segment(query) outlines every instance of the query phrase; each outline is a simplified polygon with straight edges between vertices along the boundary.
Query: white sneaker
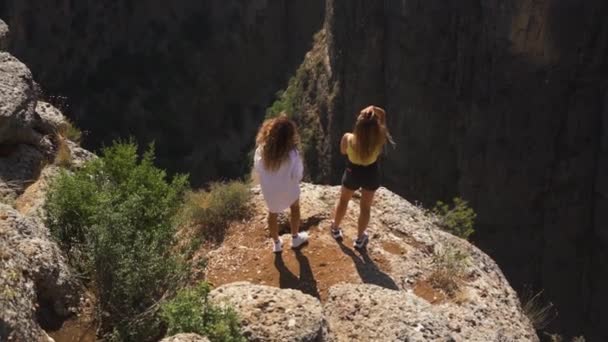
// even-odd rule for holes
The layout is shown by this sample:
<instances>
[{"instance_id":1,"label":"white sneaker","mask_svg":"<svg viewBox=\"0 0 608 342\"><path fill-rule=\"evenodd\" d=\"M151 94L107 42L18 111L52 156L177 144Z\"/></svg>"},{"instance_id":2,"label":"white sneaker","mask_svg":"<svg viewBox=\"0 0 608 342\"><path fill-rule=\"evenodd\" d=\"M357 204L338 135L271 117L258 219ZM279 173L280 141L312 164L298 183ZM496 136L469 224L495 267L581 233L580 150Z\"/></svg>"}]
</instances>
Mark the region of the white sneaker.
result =
<instances>
[{"instance_id":1,"label":"white sneaker","mask_svg":"<svg viewBox=\"0 0 608 342\"><path fill-rule=\"evenodd\" d=\"M331 233L333 238L337 240L339 240L343 239L343 234L341 228L337 227L335 228L331 227L333 228L330 228Z\"/></svg>"},{"instance_id":2,"label":"white sneaker","mask_svg":"<svg viewBox=\"0 0 608 342\"><path fill-rule=\"evenodd\" d=\"M278 241L272 241L273 247L273 251L274 253L278 253L282 252L282 246L283 244L281 239L280 236Z\"/></svg>"},{"instance_id":3,"label":"white sneaker","mask_svg":"<svg viewBox=\"0 0 608 342\"><path fill-rule=\"evenodd\" d=\"M292 236L292 245L291 247L295 249L301 246L307 242L308 242L308 234L305 232L299 232L296 238Z\"/></svg>"},{"instance_id":4,"label":"white sneaker","mask_svg":"<svg viewBox=\"0 0 608 342\"><path fill-rule=\"evenodd\" d=\"M364 233L362 237L354 241L353 246L357 249L361 249L365 248L369 240L368 234L366 233Z\"/></svg>"}]
</instances>

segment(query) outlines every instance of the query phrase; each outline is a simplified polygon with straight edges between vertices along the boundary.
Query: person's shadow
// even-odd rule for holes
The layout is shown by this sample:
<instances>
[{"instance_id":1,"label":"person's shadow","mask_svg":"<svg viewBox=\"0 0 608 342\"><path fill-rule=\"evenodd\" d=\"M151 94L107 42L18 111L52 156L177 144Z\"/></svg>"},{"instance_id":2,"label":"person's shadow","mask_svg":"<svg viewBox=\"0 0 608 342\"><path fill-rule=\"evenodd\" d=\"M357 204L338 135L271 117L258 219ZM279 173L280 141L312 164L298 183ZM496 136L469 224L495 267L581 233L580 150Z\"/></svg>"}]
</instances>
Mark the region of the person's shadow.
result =
<instances>
[{"instance_id":1,"label":"person's shadow","mask_svg":"<svg viewBox=\"0 0 608 342\"><path fill-rule=\"evenodd\" d=\"M359 251L361 258L351 249L345 246L341 239L337 243L344 254L348 255L353 261L357 271L361 279L364 283L371 284L394 290L399 290L399 288L391 277L379 269L372 259L370 258L365 249Z\"/></svg>"},{"instance_id":2,"label":"person's shadow","mask_svg":"<svg viewBox=\"0 0 608 342\"><path fill-rule=\"evenodd\" d=\"M299 250L294 250L296 258L299 264L300 272L300 276L298 277L287 268L280 253L275 254L275 259L274 263L276 268L279 272L279 284L280 288L296 289L320 299L320 295L317 287L317 283L311 268L308 258Z\"/></svg>"}]
</instances>

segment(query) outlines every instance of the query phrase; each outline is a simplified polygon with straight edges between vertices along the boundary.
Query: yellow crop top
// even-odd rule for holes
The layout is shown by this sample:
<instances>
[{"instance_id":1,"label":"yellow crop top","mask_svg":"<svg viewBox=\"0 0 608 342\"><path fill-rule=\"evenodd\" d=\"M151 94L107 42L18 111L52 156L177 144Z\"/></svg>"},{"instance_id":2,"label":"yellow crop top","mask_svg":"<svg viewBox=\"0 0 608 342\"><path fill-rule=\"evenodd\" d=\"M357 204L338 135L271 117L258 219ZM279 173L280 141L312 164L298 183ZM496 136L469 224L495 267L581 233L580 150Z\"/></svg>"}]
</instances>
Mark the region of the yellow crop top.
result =
<instances>
[{"instance_id":1,"label":"yellow crop top","mask_svg":"<svg viewBox=\"0 0 608 342\"><path fill-rule=\"evenodd\" d=\"M382 151L382 145L378 146L376 150L367 159L363 159L358 156L353 147L353 140L354 136L350 135L347 139L347 144L346 153L348 158L351 163L358 165L367 166L372 164L377 161L378 158Z\"/></svg>"}]
</instances>

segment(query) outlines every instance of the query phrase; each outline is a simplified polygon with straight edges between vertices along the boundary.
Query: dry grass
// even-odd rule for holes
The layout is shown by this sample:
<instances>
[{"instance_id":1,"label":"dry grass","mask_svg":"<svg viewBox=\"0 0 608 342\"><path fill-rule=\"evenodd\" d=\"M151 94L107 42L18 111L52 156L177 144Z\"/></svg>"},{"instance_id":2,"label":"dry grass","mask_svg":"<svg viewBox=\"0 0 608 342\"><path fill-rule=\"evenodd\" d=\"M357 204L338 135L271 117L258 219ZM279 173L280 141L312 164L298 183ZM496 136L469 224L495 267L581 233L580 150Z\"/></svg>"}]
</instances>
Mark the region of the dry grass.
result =
<instances>
[{"instance_id":1,"label":"dry grass","mask_svg":"<svg viewBox=\"0 0 608 342\"><path fill-rule=\"evenodd\" d=\"M566 342L569 340L568 339L558 334L553 334L545 332L544 332L543 336L542 341L557 342ZM574 337L569 341L574 342L585 342L586 340L584 336L576 336L578 337Z\"/></svg>"},{"instance_id":2,"label":"dry grass","mask_svg":"<svg viewBox=\"0 0 608 342\"><path fill-rule=\"evenodd\" d=\"M234 220L245 218L248 213L248 204L250 197L250 192L249 185L245 183L237 181L225 183L214 183L210 185L209 190L203 191L192 192L186 195L186 199L183 210L183 215L189 223L198 227L200 235L207 241L218 242L222 241L229 223Z\"/></svg>"},{"instance_id":3,"label":"dry grass","mask_svg":"<svg viewBox=\"0 0 608 342\"><path fill-rule=\"evenodd\" d=\"M547 327L552 320L556 317L556 311L553 304L549 302L545 302L542 298L543 290L534 294L531 290L526 290L523 295L521 300L522 302L522 308L525 314L533 325L536 330L541 330Z\"/></svg>"},{"instance_id":4,"label":"dry grass","mask_svg":"<svg viewBox=\"0 0 608 342\"><path fill-rule=\"evenodd\" d=\"M66 119L64 124L59 127L59 135L74 142L78 144L80 144L82 137L82 132L79 128L74 125L74 123L67 119Z\"/></svg>"},{"instance_id":5,"label":"dry grass","mask_svg":"<svg viewBox=\"0 0 608 342\"><path fill-rule=\"evenodd\" d=\"M435 255L433 262L433 271L428 279L429 283L435 288L446 294L449 298L464 302L465 298L459 298L463 295L461 290L465 277L468 264L468 255L453 246L447 246L437 253Z\"/></svg>"},{"instance_id":6,"label":"dry grass","mask_svg":"<svg viewBox=\"0 0 608 342\"><path fill-rule=\"evenodd\" d=\"M57 135L56 139L57 145L57 150L55 155L54 164L66 168L70 168L73 162L71 151L69 147L65 137L61 135Z\"/></svg>"},{"instance_id":7,"label":"dry grass","mask_svg":"<svg viewBox=\"0 0 608 342\"><path fill-rule=\"evenodd\" d=\"M57 151L55 157L54 164L63 167L70 168L72 165L73 158L68 144L68 140L73 142L77 144L80 144L82 137L82 133L80 129L75 126L72 122L66 119L64 123L60 126L56 135L55 139L57 146Z\"/></svg>"}]
</instances>

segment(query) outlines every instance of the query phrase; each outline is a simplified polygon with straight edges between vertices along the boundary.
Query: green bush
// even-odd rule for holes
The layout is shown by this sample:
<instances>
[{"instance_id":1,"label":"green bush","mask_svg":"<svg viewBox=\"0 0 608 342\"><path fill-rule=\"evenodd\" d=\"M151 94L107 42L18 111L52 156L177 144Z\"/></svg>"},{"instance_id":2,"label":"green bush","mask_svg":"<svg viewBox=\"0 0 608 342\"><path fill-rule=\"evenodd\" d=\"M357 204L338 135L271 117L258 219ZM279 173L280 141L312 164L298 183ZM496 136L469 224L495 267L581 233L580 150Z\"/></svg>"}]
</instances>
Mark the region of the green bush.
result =
<instances>
[{"instance_id":1,"label":"green bush","mask_svg":"<svg viewBox=\"0 0 608 342\"><path fill-rule=\"evenodd\" d=\"M236 342L245 341L245 339L241 334L237 316L233 310L229 308L223 308L210 304L208 299L210 290L209 284L203 282L197 286L191 289L186 289L179 292L174 299L162 305L161 310L161 316L168 326L168 335L172 335L180 333L196 333L207 337L213 342Z\"/></svg>"},{"instance_id":2,"label":"green bush","mask_svg":"<svg viewBox=\"0 0 608 342\"><path fill-rule=\"evenodd\" d=\"M63 172L51 186L46 202L47 224L53 235L67 252L72 263L89 279L93 281L97 291L102 327L106 332L113 328L115 340L145 341L151 337L154 317L144 315L161 298L165 291L174 287L182 269L179 260L170 253L174 240L175 230L174 217L180 207L187 180L186 176L178 176L168 183L166 173L153 165L154 155L152 146L139 159L136 144L132 143L116 143L111 147L104 149L101 157L87 163L83 168L72 173Z\"/></svg>"},{"instance_id":3,"label":"green bush","mask_svg":"<svg viewBox=\"0 0 608 342\"><path fill-rule=\"evenodd\" d=\"M279 115L280 113L285 112L289 117L293 119L297 111L297 102L295 102L299 100L300 87L299 86L299 73L296 73L296 76L291 77L288 83L288 87L284 90L282 90L276 93L276 98L275 102L266 110L266 118L273 118Z\"/></svg>"},{"instance_id":4,"label":"green bush","mask_svg":"<svg viewBox=\"0 0 608 342\"><path fill-rule=\"evenodd\" d=\"M301 139L301 149L304 159L308 171L306 177L312 176L319 181L317 171L319 167L318 163L320 158L318 149L322 143L323 137L323 133L317 117L306 113L307 103L310 102L306 94L310 93L310 79L315 77L311 74L310 66L302 65L290 79L287 88L284 90L277 92L275 101L266 111L266 118L272 118L277 116L283 112L298 125ZM321 39L317 37L314 39Z\"/></svg>"},{"instance_id":5,"label":"green bush","mask_svg":"<svg viewBox=\"0 0 608 342\"><path fill-rule=\"evenodd\" d=\"M469 207L468 202L460 198L453 198L453 206L450 207L449 205L441 201L437 202L436 206L432 209L432 213L435 214L438 219L439 226L444 230L463 239L468 239L474 232L474 223L476 218L476 214L473 209Z\"/></svg>"},{"instance_id":6,"label":"green bush","mask_svg":"<svg viewBox=\"0 0 608 342\"><path fill-rule=\"evenodd\" d=\"M201 233L206 240L218 242L222 240L225 234L225 231L231 221L244 218L248 213L248 202L250 198L250 190L248 184L238 181L233 181L226 183L212 183L207 191L192 192L187 194L185 206L186 216L195 224L201 227Z\"/></svg>"}]
</instances>

